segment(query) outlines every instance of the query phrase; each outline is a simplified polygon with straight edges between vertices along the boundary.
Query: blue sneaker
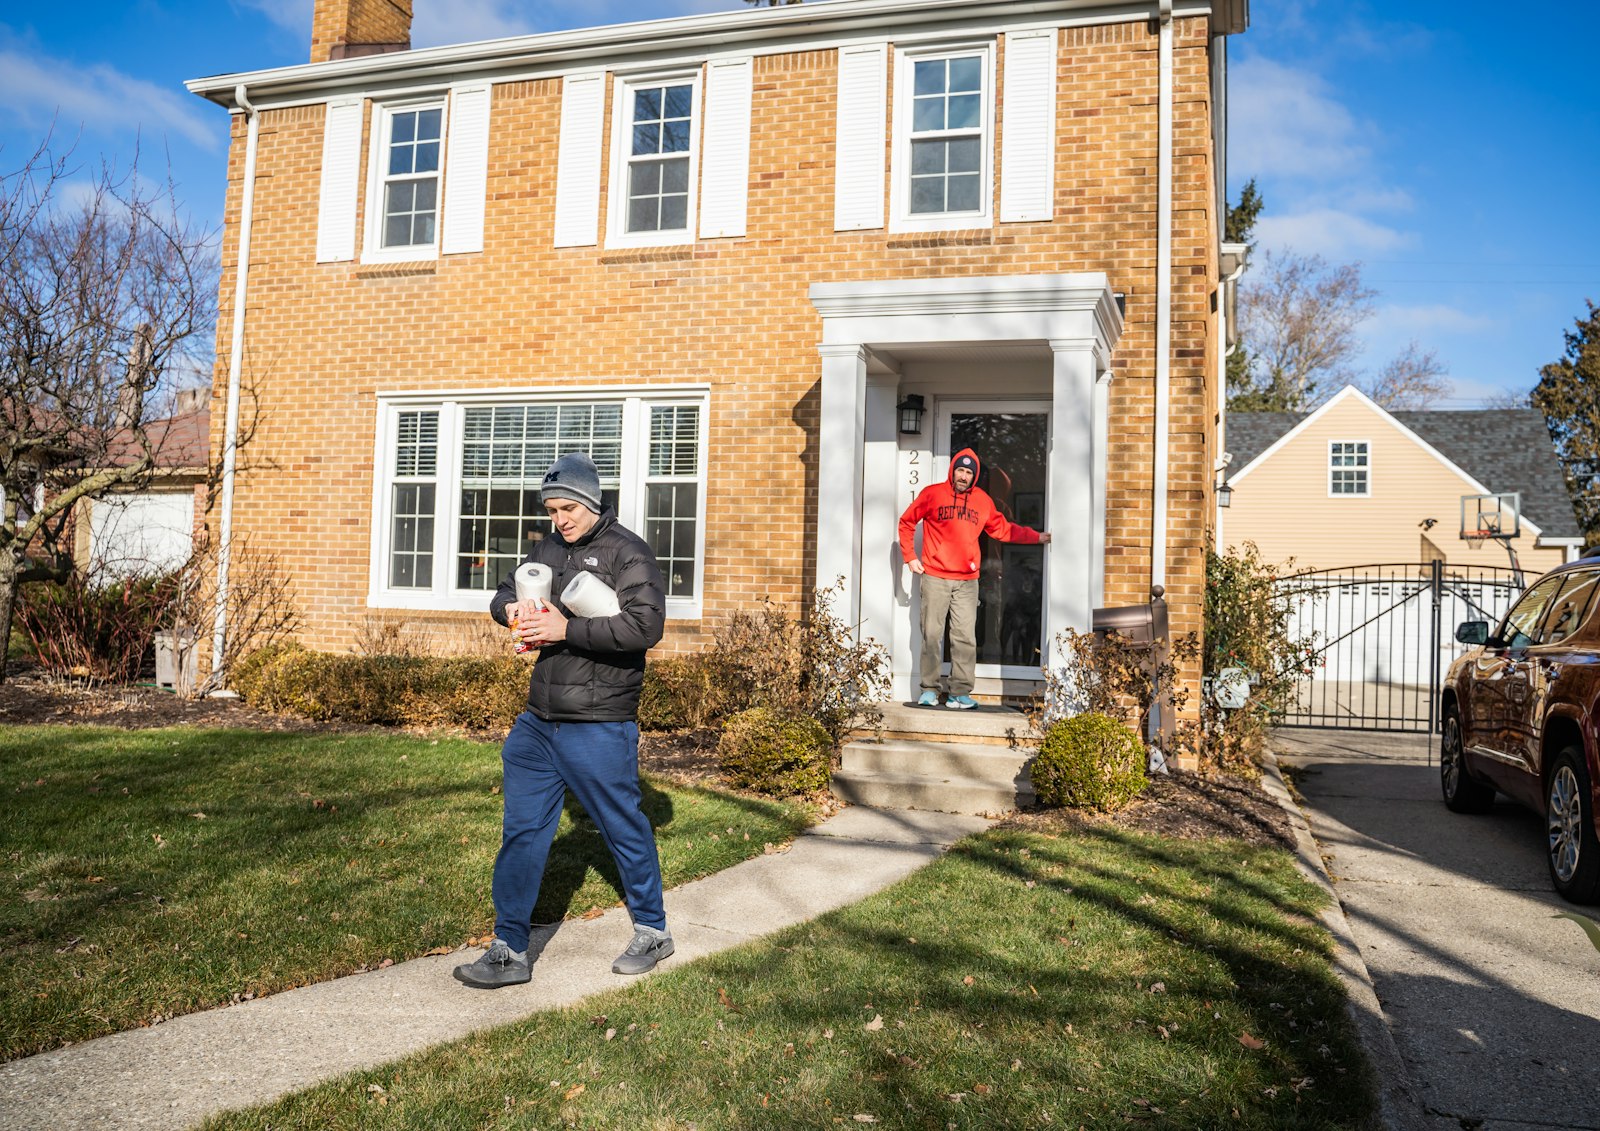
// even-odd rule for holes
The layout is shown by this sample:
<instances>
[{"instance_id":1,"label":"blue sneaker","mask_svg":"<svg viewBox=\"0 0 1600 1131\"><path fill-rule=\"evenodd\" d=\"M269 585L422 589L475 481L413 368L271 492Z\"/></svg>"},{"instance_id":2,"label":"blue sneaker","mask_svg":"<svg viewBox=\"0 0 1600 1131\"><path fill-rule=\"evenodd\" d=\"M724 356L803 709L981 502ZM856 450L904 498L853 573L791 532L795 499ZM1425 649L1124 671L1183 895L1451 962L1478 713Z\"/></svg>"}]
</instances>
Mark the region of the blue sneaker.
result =
<instances>
[{"instance_id":1,"label":"blue sneaker","mask_svg":"<svg viewBox=\"0 0 1600 1131\"><path fill-rule=\"evenodd\" d=\"M921 695L916 704L920 707L937 707L939 704L939 695L937 691L931 690L926 690Z\"/></svg>"},{"instance_id":2,"label":"blue sneaker","mask_svg":"<svg viewBox=\"0 0 1600 1131\"><path fill-rule=\"evenodd\" d=\"M978 705L970 695L956 695L948 698L946 702L945 706L950 709L966 710L975 709Z\"/></svg>"}]
</instances>

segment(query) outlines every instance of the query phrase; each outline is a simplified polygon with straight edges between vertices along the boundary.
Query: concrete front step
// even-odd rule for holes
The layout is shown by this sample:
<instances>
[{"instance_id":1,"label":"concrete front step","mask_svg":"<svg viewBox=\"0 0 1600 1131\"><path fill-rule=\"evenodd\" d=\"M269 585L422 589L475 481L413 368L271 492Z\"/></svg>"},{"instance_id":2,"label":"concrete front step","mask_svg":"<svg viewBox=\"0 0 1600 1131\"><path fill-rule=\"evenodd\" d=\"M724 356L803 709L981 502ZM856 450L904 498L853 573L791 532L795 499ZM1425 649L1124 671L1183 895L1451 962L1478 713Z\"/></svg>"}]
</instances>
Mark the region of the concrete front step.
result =
<instances>
[{"instance_id":1,"label":"concrete front step","mask_svg":"<svg viewBox=\"0 0 1600 1131\"><path fill-rule=\"evenodd\" d=\"M846 744L842 751L842 769L855 773L882 773L970 779L1004 784L1016 782L1035 752L1031 747L1006 747L989 744L940 742L921 740L889 740L881 742L855 740Z\"/></svg>"},{"instance_id":2,"label":"concrete front step","mask_svg":"<svg viewBox=\"0 0 1600 1131\"><path fill-rule=\"evenodd\" d=\"M985 705L973 710L953 710L943 707L925 708L899 703L879 704L883 717L881 737L887 740L910 740L943 741L1005 746L1031 744L1032 735L1026 716L1015 708Z\"/></svg>"},{"instance_id":3,"label":"concrete front step","mask_svg":"<svg viewBox=\"0 0 1600 1131\"><path fill-rule=\"evenodd\" d=\"M978 780L956 777L943 778L917 774L862 772L842 769L833 776L831 788L835 795L853 804L888 809L929 809L943 812L982 815L1000 814L1034 802L1031 785L1001 784L991 780Z\"/></svg>"}]
</instances>

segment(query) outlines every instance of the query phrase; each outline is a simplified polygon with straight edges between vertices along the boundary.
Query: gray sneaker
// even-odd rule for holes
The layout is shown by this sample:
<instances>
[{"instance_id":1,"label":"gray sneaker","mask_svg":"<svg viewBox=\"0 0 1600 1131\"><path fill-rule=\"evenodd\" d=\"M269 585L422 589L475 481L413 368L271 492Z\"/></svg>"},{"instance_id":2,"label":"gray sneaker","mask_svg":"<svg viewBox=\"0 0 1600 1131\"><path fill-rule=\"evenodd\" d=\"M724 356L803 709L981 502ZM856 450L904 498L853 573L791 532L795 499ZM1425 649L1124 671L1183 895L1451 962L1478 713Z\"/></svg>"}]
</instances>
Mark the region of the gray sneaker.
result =
<instances>
[{"instance_id":1,"label":"gray sneaker","mask_svg":"<svg viewBox=\"0 0 1600 1131\"><path fill-rule=\"evenodd\" d=\"M457 966L452 975L459 981L469 986L490 989L530 982L531 977L530 966L525 951L520 953L511 951L508 945L496 938L485 953L473 963Z\"/></svg>"},{"instance_id":2,"label":"gray sneaker","mask_svg":"<svg viewBox=\"0 0 1600 1131\"><path fill-rule=\"evenodd\" d=\"M625 951L613 963L613 973L631 975L643 974L654 969L658 962L674 953L674 942L669 932L636 924L634 936Z\"/></svg>"}]
</instances>

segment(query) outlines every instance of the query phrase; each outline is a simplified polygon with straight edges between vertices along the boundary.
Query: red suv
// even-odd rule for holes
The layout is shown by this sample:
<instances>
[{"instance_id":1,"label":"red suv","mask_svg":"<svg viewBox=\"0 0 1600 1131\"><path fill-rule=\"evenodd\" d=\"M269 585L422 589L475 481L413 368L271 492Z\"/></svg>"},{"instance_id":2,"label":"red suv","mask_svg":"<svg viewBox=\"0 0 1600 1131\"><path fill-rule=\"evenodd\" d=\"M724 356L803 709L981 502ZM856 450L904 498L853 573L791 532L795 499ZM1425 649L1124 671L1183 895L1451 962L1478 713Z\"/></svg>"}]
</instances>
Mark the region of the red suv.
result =
<instances>
[{"instance_id":1,"label":"red suv","mask_svg":"<svg viewBox=\"0 0 1600 1131\"><path fill-rule=\"evenodd\" d=\"M1600 902L1600 829L1596 819L1600 770L1600 606L1600 559L1583 559L1548 573L1527 590L1497 627L1481 620L1462 623L1456 630L1456 640L1477 646L1450 665L1442 691L1441 782L1445 805L1459 813L1485 813L1498 791L1544 815L1548 834L1548 862L1554 886L1562 896L1578 904Z\"/></svg>"}]
</instances>

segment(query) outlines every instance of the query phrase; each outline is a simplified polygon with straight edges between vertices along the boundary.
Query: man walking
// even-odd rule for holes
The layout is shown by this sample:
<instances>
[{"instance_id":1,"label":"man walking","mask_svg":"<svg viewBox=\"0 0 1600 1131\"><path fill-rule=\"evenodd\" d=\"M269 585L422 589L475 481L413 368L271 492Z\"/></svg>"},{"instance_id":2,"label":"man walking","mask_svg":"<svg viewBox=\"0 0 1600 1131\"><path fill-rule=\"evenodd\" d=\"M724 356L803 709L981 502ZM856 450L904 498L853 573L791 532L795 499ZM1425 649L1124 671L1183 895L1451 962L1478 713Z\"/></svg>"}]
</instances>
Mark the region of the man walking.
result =
<instances>
[{"instance_id":1,"label":"man walking","mask_svg":"<svg viewBox=\"0 0 1600 1131\"><path fill-rule=\"evenodd\" d=\"M673 940L666 927L660 869L653 831L640 806L636 716L647 650L661 640L664 627L664 584L656 559L646 543L618 523L614 510L602 502L598 470L589 456L573 452L557 459L543 480L541 494L554 534L535 544L525 561L541 562L553 571L552 594L561 594L574 575L585 570L614 589L621 612L611 617L569 617L555 600L542 610L517 603L513 570L500 585L489 610L501 626L516 620L516 634L541 648L531 676L526 710L516 719L502 749L504 813L502 842L493 872L492 892L496 916L495 937L487 952L472 964L455 967L454 977L470 986L491 989L530 981L527 952L532 914L568 788L595 822L617 865L634 928L633 940L612 966L616 974L643 974L674 952Z\"/></svg>"},{"instance_id":2,"label":"man walking","mask_svg":"<svg viewBox=\"0 0 1600 1131\"><path fill-rule=\"evenodd\" d=\"M924 488L899 519L899 542L904 558L913 572L921 576L921 645L919 706L937 707L941 683L942 647L947 622L949 627L951 668L945 706L952 709L974 709L977 705L971 696L976 660L976 617L980 565L979 534L985 534L1000 541L1029 544L1050 542L1050 536L1008 521L985 491L975 486L982 466L972 449L963 449L952 460L947 480ZM914 548L914 530L920 521L923 529L922 553L919 559Z\"/></svg>"}]
</instances>

